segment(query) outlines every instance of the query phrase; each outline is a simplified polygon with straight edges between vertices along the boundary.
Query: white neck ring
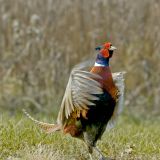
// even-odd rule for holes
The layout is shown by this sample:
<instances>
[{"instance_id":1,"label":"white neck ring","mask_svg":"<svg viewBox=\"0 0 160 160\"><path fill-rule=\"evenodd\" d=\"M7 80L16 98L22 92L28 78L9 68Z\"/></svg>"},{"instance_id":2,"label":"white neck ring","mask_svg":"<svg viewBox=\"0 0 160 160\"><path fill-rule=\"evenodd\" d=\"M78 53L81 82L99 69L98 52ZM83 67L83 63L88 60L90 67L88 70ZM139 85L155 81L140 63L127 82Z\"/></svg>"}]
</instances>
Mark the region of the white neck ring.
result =
<instances>
[{"instance_id":1,"label":"white neck ring","mask_svg":"<svg viewBox=\"0 0 160 160\"><path fill-rule=\"evenodd\" d=\"M95 62L94 66L106 67L104 66L106 65L100 64Z\"/></svg>"}]
</instances>

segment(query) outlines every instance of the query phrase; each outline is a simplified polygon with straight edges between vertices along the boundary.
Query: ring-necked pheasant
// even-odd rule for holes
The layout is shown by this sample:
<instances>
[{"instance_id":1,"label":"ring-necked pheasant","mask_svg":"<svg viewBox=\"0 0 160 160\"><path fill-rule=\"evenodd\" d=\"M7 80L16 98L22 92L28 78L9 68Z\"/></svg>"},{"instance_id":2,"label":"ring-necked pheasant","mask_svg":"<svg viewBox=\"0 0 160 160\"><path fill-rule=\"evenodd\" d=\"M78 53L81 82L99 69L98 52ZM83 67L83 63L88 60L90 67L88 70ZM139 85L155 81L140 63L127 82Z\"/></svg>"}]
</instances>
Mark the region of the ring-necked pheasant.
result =
<instances>
[{"instance_id":1,"label":"ring-necked pheasant","mask_svg":"<svg viewBox=\"0 0 160 160\"><path fill-rule=\"evenodd\" d=\"M69 133L71 136L79 138L83 140L86 144L91 158L91 154L93 151L93 147L101 155L101 159L105 159L101 152L100 152L96 146L97 139L100 139L106 128L108 122L114 119L122 105L116 106L121 93L123 94L124 87L123 78L123 72L116 73L112 74L109 65L109 61L113 54L113 52L116 48L110 43L108 42L96 48L98 51L97 57L94 65L90 71L83 71L83 65L76 66L71 72L70 76L65 92L60 109L57 120L57 124L50 124L38 121L31 117L28 113L24 111L26 115L42 128L42 129L48 133L51 133L55 131L61 130L65 133Z\"/></svg>"}]
</instances>

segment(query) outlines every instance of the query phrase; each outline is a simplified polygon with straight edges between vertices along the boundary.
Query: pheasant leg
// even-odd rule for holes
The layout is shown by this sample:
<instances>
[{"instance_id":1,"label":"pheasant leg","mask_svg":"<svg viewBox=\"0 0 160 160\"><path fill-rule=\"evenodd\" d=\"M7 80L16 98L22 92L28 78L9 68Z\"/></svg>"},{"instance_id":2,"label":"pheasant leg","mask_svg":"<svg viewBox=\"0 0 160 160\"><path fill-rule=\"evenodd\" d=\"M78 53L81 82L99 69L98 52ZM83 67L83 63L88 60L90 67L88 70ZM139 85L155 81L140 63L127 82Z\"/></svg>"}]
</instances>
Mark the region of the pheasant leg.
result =
<instances>
[{"instance_id":1,"label":"pheasant leg","mask_svg":"<svg viewBox=\"0 0 160 160\"><path fill-rule=\"evenodd\" d=\"M97 147L94 147L94 148L98 153L100 155L100 159L98 160L107 160L102 153Z\"/></svg>"},{"instance_id":2,"label":"pheasant leg","mask_svg":"<svg viewBox=\"0 0 160 160\"><path fill-rule=\"evenodd\" d=\"M89 153L90 160L93 160L92 155Z\"/></svg>"}]
</instances>

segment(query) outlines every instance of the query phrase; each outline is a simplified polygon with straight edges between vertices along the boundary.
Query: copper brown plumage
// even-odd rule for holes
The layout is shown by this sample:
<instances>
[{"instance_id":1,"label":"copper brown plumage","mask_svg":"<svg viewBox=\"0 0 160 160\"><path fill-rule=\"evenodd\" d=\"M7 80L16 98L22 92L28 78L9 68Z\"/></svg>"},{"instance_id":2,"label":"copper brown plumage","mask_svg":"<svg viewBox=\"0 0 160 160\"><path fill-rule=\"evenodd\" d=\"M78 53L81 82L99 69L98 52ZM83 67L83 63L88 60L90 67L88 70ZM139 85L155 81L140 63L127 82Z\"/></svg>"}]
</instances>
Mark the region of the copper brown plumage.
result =
<instances>
[{"instance_id":1,"label":"copper brown plumage","mask_svg":"<svg viewBox=\"0 0 160 160\"><path fill-rule=\"evenodd\" d=\"M62 130L65 134L68 133L72 136L79 138L83 140L87 146L90 154L93 152L93 148L101 154L101 159L105 158L96 146L97 140L101 138L109 121L113 119L118 112L116 105L118 101L120 95L119 86L115 85L121 80L123 85L123 72L116 73L112 76L111 69L110 71L109 61L112 56L113 52L116 48L112 44L108 42L103 45L96 48L99 52L96 59L95 64L90 71L85 71L81 65L75 67L71 72L70 76L64 95L61 105L57 120L57 124L49 124L38 121L33 119L29 114L25 112L27 116L31 119L37 124L44 130L48 133L50 133L58 130Z\"/></svg>"}]
</instances>

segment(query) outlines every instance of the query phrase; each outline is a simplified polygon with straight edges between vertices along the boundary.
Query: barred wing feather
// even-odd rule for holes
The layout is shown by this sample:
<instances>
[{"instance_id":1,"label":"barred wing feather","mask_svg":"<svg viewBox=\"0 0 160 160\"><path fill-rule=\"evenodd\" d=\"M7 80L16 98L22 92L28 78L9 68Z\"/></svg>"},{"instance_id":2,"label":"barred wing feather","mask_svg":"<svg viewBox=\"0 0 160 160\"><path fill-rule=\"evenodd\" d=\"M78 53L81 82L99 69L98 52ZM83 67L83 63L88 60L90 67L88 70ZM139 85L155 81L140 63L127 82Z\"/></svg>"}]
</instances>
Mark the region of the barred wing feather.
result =
<instances>
[{"instance_id":1,"label":"barred wing feather","mask_svg":"<svg viewBox=\"0 0 160 160\"><path fill-rule=\"evenodd\" d=\"M89 106L95 105L93 101L96 100L98 100L97 96L94 95L97 94L102 94L103 92L101 85L98 80L102 79L102 77L98 75L87 71L79 70L75 68L71 73L67 86L65 92L62 102L60 110L58 117L58 124L63 124L65 119L68 119L71 113L76 109L82 110L84 109L88 109L88 105Z\"/></svg>"}]
</instances>

